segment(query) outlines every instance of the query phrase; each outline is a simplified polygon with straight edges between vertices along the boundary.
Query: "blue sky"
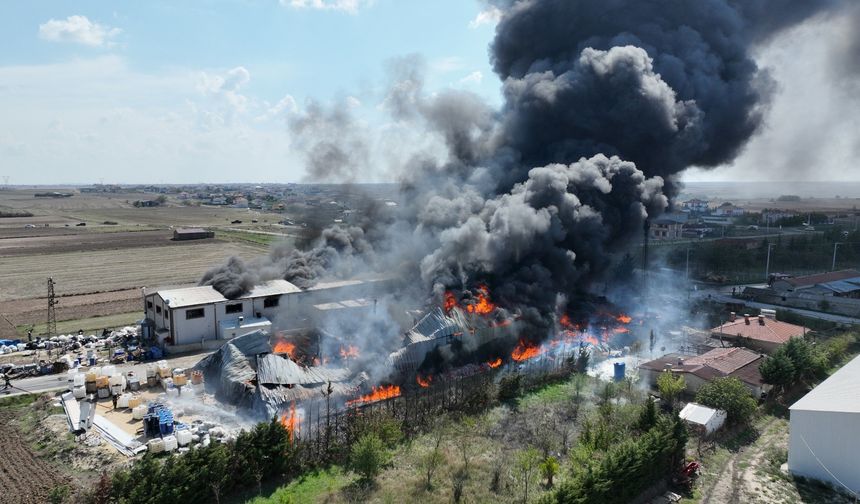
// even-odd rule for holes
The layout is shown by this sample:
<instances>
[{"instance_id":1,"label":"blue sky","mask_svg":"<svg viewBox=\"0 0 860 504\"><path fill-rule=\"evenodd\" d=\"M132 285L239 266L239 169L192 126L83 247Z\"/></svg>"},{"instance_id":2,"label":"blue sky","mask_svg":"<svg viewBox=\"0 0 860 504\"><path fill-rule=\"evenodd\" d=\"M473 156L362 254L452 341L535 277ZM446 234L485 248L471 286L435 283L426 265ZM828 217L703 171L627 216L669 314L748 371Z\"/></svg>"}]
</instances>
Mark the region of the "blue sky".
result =
<instances>
[{"instance_id":1,"label":"blue sky","mask_svg":"<svg viewBox=\"0 0 860 504\"><path fill-rule=\"evenodd\" d=\"M396 123L383 112L391 58L418 54L425 60L426 94L453 87L473 92L495 107L501 105L500 83L491 70L488 48L494 33L494 12L479 0L265 0L127 1L9 0L0 2L0 146L0 174L16 184L108 183L291 182L304 180L303 155L286 128L288 119L304 111L310 99L327 104L346 104L364 131L374 153L361 179L370 181L385 180L415 152L440 154L440 142L413 125ZM758 52L761 65L770 67L780 83L780 93L772 108L768 124L733 165L708 172L691 170L687 180L741 180L753 171L761 179L779 179L779 167L798 163L796 145L809 139L810 131L857 132L857 115L844 115L845 102L827 78L825 55L841 30L832 23L813 23L786 34ZM831 140L799 161L812 167L801 179L846 178L845 166L860 154L857 136L848 133L819 135ZM860 169L847 177L860 177Z\"/></svg>"}]
</instances>

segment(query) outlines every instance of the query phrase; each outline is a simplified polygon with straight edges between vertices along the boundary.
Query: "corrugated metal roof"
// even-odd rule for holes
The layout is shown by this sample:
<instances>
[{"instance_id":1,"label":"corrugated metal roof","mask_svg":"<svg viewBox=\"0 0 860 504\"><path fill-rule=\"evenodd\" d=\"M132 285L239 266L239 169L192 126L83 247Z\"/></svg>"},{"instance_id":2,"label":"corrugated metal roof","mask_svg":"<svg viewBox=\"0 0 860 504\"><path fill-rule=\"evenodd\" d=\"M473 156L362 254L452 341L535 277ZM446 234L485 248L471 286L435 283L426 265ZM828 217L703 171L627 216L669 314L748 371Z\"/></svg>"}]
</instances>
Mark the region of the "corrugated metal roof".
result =
<instances>
[{"instance_id":1,"label":"corrugated metal roof","mask_svg":"<svg viewBox=\"0 0 860 504\"><path fill-rule=\"evenodd\" d=\"M795 287L808 286L833 282L843 280L852 279L860 281L860 272L853 270L844 270L832 272L798 277L788 278L785 281Z\"/></svg>"},{"instance_id":2,"label":"corrugated metal roof","mask_svg":"<svg viewBox=\"0 0 860 504\"><path fill-rule=\"evenodd\" d=\"M178 308L230 301L211 286L198 286L185 288L162 290L157 292L167 303L172 308ZM300 288L285 280L273 280L257 286L249 293L236 299L249 299L302 292Z\"/></svg>"},{"instance_id":3,"label":"corrugated metal roof","mask_svg":"<svg viewBox=\"0 0 860 504\"><path fill-rule=\"evenodd\" d=\"M826 411L850 413L860 413L860 357L856 357L820 384L790 407L790 411Z\"/></svg>"},{"instance_id":4,"label":"corrugated metal roof","mask_svg":"<svg viewBox=\"0 0 860 504\"><path fill-rule=\"evenodd\" d=\"M720 415L718 410L696 403L689 403L680 411L679 416L684 420L701 425L707 425L710 420L716 416Z\"/></svg>"},{"instance_id":5,"label":"corrugated metal roof","mask_svg":"<svg viewBox=\"0 0 860 504\"><path fill-rule=\"evenodd\" d=\"M259 384L274 385L307 385L341 381L347 378L350 373L345 369L334 369L318 367L306 368L299 365L287 358L272 354L268 354L257 358L257 380Z\"/></svg>"},{"instance_id":6,"label":"corrugated metal roof","mask_svg":"<svg viewBox=\"0 0 860 504\"><path fill-rule=\"evenodd\" d=\"M851 279L847 280L842 280L825 283L820 285L822 287L837 293L847 293L856 291L860 289L860 279Z\"/></svg>"}]
</instances>

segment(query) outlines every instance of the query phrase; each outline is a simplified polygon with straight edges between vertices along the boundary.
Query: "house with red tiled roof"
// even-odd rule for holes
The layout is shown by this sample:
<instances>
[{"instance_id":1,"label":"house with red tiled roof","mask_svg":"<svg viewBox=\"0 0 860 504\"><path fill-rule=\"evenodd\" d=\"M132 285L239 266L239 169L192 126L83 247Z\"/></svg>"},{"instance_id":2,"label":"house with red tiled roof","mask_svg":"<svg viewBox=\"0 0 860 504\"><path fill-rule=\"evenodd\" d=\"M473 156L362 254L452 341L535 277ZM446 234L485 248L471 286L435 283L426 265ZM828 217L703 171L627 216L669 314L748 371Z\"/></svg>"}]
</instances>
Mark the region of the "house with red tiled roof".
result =
<instances>
[{"instance_id":1,"label":"house with red tiled roof","mask_svg":"<svg viewBox=\"0 0 860 504\"><path fill-rule=\"evenodd\" d=\"M724 344L728 343L740 346L744 346L765 353L770 353L793 337L804 337L810 330L805 327L776 320L774 312L768 311L756 317L746 315L739 317L732 313L728 321L710 330L712 337L718 339Z\"/></svg>"},{"instance_id":2,"label":"house with red tiled roof","mask_svg":"<svg viewBox=\"0 0 860 504\"><path fill-rule=\"evenodd\" d=\"M658 359L643 363L639 367L640 377L653 388L656 388L657 379L663 371L668 371L683 376L686 384L686 391L691 394L695 394L703 385L718 378L730 376L737 378L747 386L753 396L757 398L769 390L770 386L764 383L758 369L764 357L763 355L744 348L734 347L730 348L716 348L698 356L692 357L679 354L668 354Z\"/></svg>"}]
</instances>

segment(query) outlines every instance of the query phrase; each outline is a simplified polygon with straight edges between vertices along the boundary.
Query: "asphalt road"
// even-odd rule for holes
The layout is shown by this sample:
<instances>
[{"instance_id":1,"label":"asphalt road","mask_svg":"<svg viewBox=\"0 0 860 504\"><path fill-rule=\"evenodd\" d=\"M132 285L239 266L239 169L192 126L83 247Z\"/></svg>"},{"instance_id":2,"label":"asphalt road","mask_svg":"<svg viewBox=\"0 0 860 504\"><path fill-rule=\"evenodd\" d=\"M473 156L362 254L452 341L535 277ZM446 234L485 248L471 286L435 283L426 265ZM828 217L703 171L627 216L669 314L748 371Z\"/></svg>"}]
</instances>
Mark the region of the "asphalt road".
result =
<instances>
[{"instance_id":1,"label":"asphalt road","mask_svg":"<svg viewBox=\"0 0 860 504\"><path fill-rule=\"evenodd\" d=\"M12 381L13 390L0 390L0 397L4 397L29 393L41 393L68 389L70 385L67 381L67 373L62 373L22 379ZM172 368L191 368L201 359L212 352L208 351L203 353L187 354L166 359ZM149 363L130 363L116 365L118 372L125 374L132 371L137 375L145 375L146 368ZM4 386L0 382L0 389Z\"/></svg>"}]
</instances>

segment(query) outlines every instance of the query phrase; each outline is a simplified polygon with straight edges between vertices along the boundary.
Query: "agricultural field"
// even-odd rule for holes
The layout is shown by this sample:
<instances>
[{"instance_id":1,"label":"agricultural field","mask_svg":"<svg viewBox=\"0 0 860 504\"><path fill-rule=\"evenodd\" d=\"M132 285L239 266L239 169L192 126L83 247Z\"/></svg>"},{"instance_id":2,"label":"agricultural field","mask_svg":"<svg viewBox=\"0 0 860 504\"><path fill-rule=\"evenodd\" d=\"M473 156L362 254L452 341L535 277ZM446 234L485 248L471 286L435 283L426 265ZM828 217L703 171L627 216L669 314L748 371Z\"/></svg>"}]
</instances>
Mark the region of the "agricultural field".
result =
<instances>
[{"instance_id":1,"label":"agricultural field","mask_svg":"<svg viewBox=\"0 0 860 504\"><path fill-rule=\"evenodd\" d=\"M136 208L131 204L137 200L154 198L152 194L77 194L68 198L33 198L34 191L0 191L0 210L10 213L31 213L33 217L0 217L0 337L22 337L31 326L37 336L44 329L46 314L46 278L53 277L58 301L57 318L61 326L89 330L139 319L141 287L153 288L196 284L205 271L232 256L248 259L265 253L270 244L284 240L293 240L299 234L275 223L284 218L276 214L261 214L244 209L181 206L170 202L166 207ZM176 242L172 240L172 227L205 227L217 231L215 239Z\"/></svg>"}]
</instances>

